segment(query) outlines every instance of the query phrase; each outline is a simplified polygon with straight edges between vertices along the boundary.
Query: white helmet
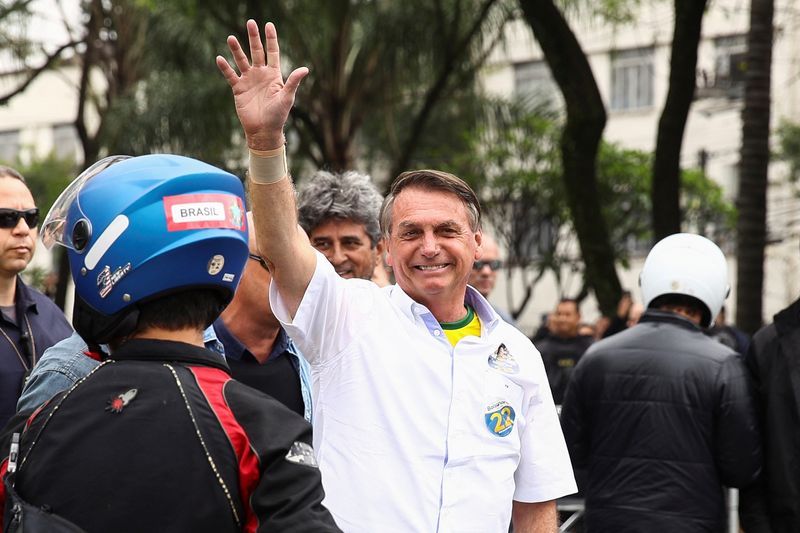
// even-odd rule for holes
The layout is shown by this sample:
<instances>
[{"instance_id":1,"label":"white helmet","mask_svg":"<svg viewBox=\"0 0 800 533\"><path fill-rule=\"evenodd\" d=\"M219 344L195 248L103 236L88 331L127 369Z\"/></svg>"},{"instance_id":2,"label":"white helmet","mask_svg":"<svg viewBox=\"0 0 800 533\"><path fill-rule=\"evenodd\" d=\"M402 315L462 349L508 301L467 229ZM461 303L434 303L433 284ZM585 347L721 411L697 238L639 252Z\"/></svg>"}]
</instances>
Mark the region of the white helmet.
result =
<instances>
[{"instance_id":1,"label":"white helmet","mask_svg":"<svg viewBox=\"0 0 800 533\"><path fill-rule=\"evenodd\" d=\"M694 234L680 233L671 235L656 243L647 256L639 280L644 305L646 309L656 297L669 294L678 294L691 296L702 302L710 313L708 323L700 324L704 327L711 327L729 293L727 262L720 248L707 238Z\"/></svg>"}]
</instances>

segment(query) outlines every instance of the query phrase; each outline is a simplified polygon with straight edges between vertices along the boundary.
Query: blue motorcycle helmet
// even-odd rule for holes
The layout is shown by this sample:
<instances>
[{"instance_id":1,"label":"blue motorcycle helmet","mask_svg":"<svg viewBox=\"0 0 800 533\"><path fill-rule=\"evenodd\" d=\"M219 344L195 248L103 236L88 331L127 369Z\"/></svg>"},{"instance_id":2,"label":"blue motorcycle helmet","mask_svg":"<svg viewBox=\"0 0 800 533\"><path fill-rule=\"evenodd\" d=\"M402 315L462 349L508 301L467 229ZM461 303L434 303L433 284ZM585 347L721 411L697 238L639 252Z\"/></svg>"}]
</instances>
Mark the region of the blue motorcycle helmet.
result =
<instances>
[{"instance_id":1,"label":"blue motorcycle helmet","mask_svg":"<svg viewBox=\"0 0 800 533\"><path fill-rule=\"evenodd\" d=\"M222 311L233 296L248 258L248 237L243 184L236 176L200 161L176 155L148 155L139 157L111 156L99 161L84 171L63 191L50 210L41 228L42 243L48 248L58 244L66 248L75 288L74 328L92 347L132 333L138 321L138 305L169 294L193 288L210 288L219 292Z\"/></svg>"}]
</instances>

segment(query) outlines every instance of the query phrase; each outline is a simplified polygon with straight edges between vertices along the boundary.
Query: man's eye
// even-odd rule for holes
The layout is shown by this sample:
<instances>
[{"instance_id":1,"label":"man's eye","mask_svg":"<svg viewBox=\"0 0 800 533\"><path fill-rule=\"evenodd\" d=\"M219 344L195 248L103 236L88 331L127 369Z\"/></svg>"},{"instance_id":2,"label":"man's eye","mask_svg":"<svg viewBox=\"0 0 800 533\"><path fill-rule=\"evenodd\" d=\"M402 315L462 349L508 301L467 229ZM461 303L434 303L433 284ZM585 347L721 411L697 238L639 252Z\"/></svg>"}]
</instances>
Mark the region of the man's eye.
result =
<instances>
[{"instance_id":1,"label":"man's eye","mask_svg":"<svg viewBox=\"0 0 800 533\"><path fill-rule=\"evenodd\" d=\"M320 250L325 250L329 248L330 247L329 243L325 242L316 242L312 245L317 249Z\"/></svg>"}]
</instances>

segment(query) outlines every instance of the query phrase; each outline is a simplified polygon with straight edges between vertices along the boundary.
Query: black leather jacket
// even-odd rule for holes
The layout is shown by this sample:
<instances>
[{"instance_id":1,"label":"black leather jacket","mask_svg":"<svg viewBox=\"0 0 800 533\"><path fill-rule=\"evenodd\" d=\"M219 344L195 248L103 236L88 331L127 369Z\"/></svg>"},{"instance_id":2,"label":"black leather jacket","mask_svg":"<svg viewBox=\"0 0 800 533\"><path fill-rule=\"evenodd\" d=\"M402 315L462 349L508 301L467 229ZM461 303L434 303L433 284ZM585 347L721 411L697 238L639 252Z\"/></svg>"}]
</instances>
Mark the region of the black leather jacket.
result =
<instances>
[{"instance_id":1,"label":"black leather jacket","mask_svg":"<svg viewBox=\"0 0 800 533\"><path fill-rule=\"evenodd\" d=\"M587 531L630 532L654 531L663 532L725 531L725 512L722 485L740 487L751 482L760 471L761 453L755 409L744 362L735 352L705 335L691 321L670 312L647 311L638 325L593 345L578 363L566 393L560 418L575 469L586 469L586 477L581 487L585 493Z\"/></svg>"},{"instance_id":2,"label":"black leather jacket","mask_svg":"<svg viewBox=\"0 0 800 533\"><path fill-rule=\"evenodd\" d=\"M200 531L339 532L322 501L323 495L319 471L310 455L311 427L301 417L266 395L231 379L224 361L211 351L184 343L154 340L129 340L112 354L113 360L105 363L69 390L57 394L33 415L21 435L15 490L31 504L49 509L89 532L118 531ZM0 462L0 474L6 471L8 460ZM0 488L0 505L6 495Z\"/></svg>"}]
</instances>

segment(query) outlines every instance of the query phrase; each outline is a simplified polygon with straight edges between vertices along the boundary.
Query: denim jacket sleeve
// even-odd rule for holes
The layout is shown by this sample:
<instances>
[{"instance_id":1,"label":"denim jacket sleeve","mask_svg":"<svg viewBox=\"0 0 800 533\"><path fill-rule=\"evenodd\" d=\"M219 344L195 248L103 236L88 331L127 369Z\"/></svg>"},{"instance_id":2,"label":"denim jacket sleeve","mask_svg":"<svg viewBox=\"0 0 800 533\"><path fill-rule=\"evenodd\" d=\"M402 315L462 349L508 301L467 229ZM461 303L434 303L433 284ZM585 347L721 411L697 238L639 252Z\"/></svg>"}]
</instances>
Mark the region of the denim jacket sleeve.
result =
<instances>
[{"instance_id":1,"label":"denim jacket sleeve","mask_svg":"<svg viewBox=\"0 0 800 533\"><path fill-rule=\"evenodd\" d=\"M67 389L79 380L90 373L99 363L83 353L89 348L78 334L73 332L71 336L64 339L46 350L42 357L33 369L25 385L17 404L17 411L33 410L59 392Z\"/></svg>"}]
</instances>

